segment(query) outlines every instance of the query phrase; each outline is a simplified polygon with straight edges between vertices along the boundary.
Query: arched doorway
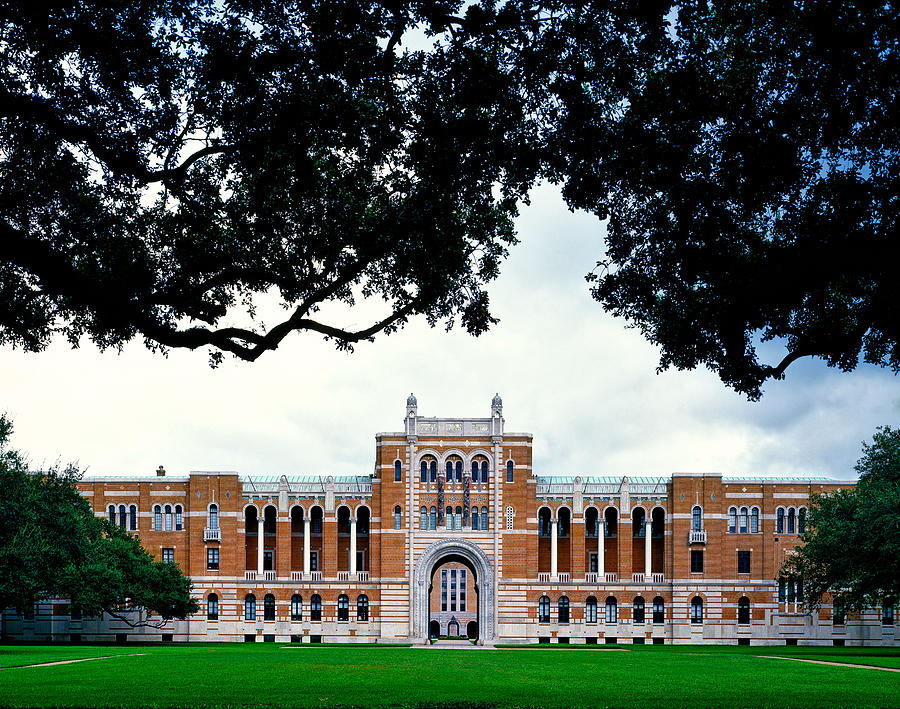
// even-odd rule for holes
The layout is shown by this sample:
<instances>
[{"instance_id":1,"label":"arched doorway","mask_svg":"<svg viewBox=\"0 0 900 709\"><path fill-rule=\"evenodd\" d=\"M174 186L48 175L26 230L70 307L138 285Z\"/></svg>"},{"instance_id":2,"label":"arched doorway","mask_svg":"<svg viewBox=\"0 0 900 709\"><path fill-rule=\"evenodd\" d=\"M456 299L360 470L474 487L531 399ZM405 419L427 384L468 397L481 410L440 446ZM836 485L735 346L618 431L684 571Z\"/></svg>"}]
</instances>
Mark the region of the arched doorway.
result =
<instances>
[{"instance_id":1,"label":"arched doorway","mask_svg":"<svg viewBox=\"0 0 900 709\"><path fill-rule=\"evenodd\" d=\"M478 636L478 626L477 621L470 621L467 625L467 637L471 640L476 640Z\"/></svg>"},{"instance_id":2,"label":"arched doorway","mask_svg":"<svg viewBox=\"0 0 900 709\"><path fill-rule=\"evenodd\" d=\"M429 624L429 637L437 639L440 635L440 626L438 620L431 620Z\"/></svg>"},{"instance_id":3,"label":"arched doorway","mask_svg":"<svg viewBox=\"0 0 900 709\"><path fill-rule=\"evenodd\" d=\"M463 539L448 538L435 542L426 549L416 562L414 573L413 613L410 636L420 642L427 642L429 634L432 628L429 603L436 569L447 561L458 561L470 571L472 577L468 587L477 594L475 627L480 644L493 642L495 638L494 593L493 569L485 553L473 542Z\"/></svg>"}]
</instances>

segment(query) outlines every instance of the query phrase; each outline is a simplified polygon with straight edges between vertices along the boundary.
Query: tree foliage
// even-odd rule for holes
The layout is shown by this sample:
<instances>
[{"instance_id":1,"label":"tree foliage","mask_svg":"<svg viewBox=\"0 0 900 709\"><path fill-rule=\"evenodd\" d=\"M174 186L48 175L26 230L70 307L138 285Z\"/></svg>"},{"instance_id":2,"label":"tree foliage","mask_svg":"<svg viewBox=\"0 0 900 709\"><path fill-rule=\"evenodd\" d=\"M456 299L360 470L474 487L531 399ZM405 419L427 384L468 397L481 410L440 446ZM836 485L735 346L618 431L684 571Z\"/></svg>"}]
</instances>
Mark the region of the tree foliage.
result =
<instances>
[{"instance_id":1,"label":"tree foliage","mask_svg":"<svg viewBox=\"0 0 900 709\"><path fill-rule=\"evenodd\" d=\"M660 368L706 366L751 399L798 358L812 355L846 371L863 361L899 369L895 218L898 174L898 12L892 4L744 1L728 3L615 0L602 2L426 2L149 0L139 3L86 2L53 5L5 4L0 31L6 65L0 83L0 341L39 350L60 330L75 344L86 335L105 348L142 336L152 347L204 347L253 360L296 329L317 332L345 347L421 315L432 323L459 318L476 335L494 323L485 289L515 237L511 219L537 179L558 182L569 205L608 220L606 255L588 276L594 297L661 348ZM358 329L345 325L330 306L369 298L384 310ZM271 328L253 319L254 295L277 293L287 314Z\"/></svg>"},{"instance_id":2,"label":"tree foliage","mask_svg":"<svg viewBox=\"0 0 900 709\"><path fill-rule=\"evenodd\" d=\"M24 455L8 446L12 428L9 419L0 415L0 609L11 607L24 611L43 598L66 597L87 615L112 614L133 625L159 624L173 618L183 619L198 610L197 601L190 596L191 583L174 564L156 562L133 535L103 519L95 518L88 502L80 495L75 484L81 475L74 466L30 472Z\"/></svg>"},{"instance_id":3,"label":"tree foliage","mask_svg":"<svg viewBox=\"0 0 900 709\"><path fill-rule=\"evenodd\" d=\"M786 563L783 572L803 579L807 603L816 608L828 593L850 610L880 605L884 599L900 599L900 441L900 430L885 426L878 429L871 444L863 442L863 455L854 468L860 477L855 487L813 497L807 519L807 530L801 537L803 544Z\"/></svg>"}]
</instances>

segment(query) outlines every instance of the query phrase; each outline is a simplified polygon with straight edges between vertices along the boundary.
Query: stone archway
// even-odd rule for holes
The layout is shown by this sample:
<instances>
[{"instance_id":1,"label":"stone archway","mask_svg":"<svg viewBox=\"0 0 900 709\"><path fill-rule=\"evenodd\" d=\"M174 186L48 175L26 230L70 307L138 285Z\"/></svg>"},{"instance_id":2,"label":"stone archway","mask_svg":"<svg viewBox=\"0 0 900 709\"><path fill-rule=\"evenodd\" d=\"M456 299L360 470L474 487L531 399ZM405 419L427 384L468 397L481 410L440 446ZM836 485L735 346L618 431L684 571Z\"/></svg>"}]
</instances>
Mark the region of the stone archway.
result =
<instances>
[{"instance_id":1,"label":"stone archway","mask_svg":"<svg viewBox=\"0 0 900 709\"><path fill-rule=\"evenodd\" d=\"M482 549L472 542L461 538L448 538L432 543L417 559L414 571L414 586L412 639L424 643L428 641L429 628L428 623L429 586L433 569L446 556L461 556L470 563L476 576L478 591L479 644L492 643L495 639L494 596L494 576L493 569L488 558Z\"/></svg>"}]
</instances>

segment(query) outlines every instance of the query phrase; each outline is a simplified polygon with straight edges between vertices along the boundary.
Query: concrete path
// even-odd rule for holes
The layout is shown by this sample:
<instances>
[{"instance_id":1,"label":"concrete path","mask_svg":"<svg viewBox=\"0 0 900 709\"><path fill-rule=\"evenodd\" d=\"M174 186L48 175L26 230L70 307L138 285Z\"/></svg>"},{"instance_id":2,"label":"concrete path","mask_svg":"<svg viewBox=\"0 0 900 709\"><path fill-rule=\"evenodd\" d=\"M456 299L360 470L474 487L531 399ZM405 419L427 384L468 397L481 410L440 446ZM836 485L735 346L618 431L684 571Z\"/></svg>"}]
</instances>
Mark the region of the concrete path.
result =
<instances>
[{"instance_id":1,"label":"concrete path","mask_svg":"<svg viewBox=\"0 0 900 709\"><path fill-rule=\"evenodd\" d=\"M433 644L429 643L421 645L413 645L414 648L429 649L469 649L482 650L489 649L491 650L496 649L492 644L482 645L473 644L467 641L449 640L441 640Z\"/></svg>"},{"instance_id":2,"label":"concrete path","mask_svg":"<svg viewBox=\"0 0 900 709\"><path fill-rule=\"evenodd\" d=\"M33 667L44 667L77 663L96 660L110 659L119 657L142 656L148 653L131 653L129 654L119 654L106 656L66 660L49 662L26 665L0 668L1 669L21 669Z\"/></svg>"},{"instance_id":3,"label":"concrete path","mask_svg":"<svg viewBox=\"0 0 900 709\"><path fill-rule=\"evenodd\" d=\"M900 669L896 668L882 667L870 665L818 660L778 656L757 656L769 659L773 659L790 660L815 664L835 666L860 668L878 670L892 672L900 672Z\"/></svg>"}]
</instances>

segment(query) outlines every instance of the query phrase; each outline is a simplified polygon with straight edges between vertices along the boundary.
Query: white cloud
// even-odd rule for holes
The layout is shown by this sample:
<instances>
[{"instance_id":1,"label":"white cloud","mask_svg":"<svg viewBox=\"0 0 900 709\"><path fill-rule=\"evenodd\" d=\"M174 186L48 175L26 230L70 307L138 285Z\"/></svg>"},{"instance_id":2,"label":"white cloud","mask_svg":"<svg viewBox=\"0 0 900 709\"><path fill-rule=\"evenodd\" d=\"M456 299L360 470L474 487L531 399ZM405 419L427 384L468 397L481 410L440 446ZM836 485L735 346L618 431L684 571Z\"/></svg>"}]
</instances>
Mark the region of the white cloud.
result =
<instances>
[{"instance_id":1,"label":"white cloud","mask_svg":"<svg viewBox=\"0 0 900 709\"><path fill-rule=\"evenodd\" d=\"M801 362L789 369L787 381L769 383L763 401L753 404L727 389L709 371L654 373L659 354L640 335L609 316L590 297L584 276L602 254L602 228L592 216L569 213L553 188L543 186L518 220L520 240L491 290L492 309L502 323L475 340L458 329L448 333L416 321L397 334L359 345L351 356L312 335L294 335L253 364L227 359L218 370L209 369L206 352L173 351L168 358L150 354L135 342L122 353L99 353L89 343L74 351L61 342L38 356L0 348L3 393L0 406L16 419L14 445L30 453L35 463L74 460L94 474L150 474L161 463L173 474L196 469L226 469L249 473L369 473L373 468L374 432L401 430L406 395L415 391L423 415L486 416L495 390L503 396L507 430L533 432L536 471L541 474L661 474L687 470L759 473L820 473L849 478L862 440L870 438L877 424L896 424L900 412L895 377L869 366L847 376L815 362ZM355 311L351 319L367 321Z\"/></svg>"}]
</instances>

